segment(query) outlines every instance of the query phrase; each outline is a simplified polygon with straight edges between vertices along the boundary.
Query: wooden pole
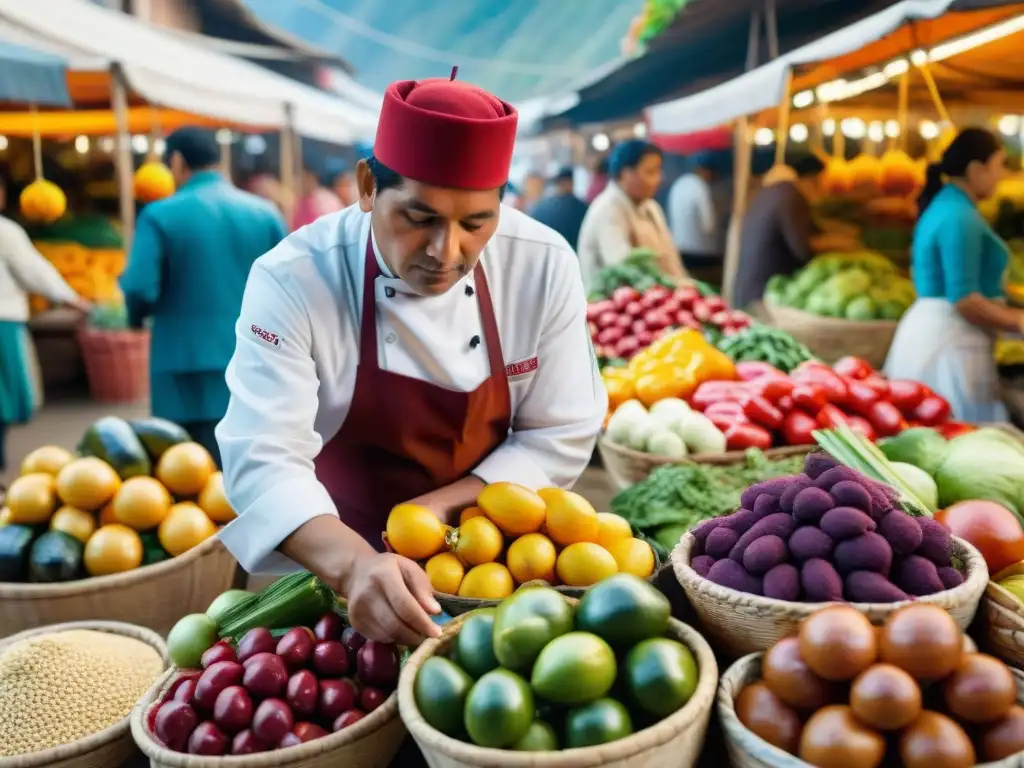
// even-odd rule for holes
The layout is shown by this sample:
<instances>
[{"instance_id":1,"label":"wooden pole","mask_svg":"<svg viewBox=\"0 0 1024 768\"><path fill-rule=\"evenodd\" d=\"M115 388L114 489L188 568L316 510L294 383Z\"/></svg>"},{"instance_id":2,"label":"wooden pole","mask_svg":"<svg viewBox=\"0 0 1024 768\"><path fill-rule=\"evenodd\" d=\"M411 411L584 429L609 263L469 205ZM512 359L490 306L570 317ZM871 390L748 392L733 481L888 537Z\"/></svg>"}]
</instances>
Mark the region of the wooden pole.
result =
<instances>
[{"instance_id":1,"label":"wooden pole","mask_svg":"<svg viewBox=\"0 0 1024 768\"><path fill-rule=\"evenodd\" d=\"M134 169L128 121L128 102L126 81L121 66L115 63L111 67L111 105L116 124L114 161L116 172L123 240L126 252L130 252L133 235L135 218L134 183L133 177Z\"/></svg>"},{"instance_id":2,"label":"wooden pole","mask_svg":"<svg viewBox=\"0 0 1024 768\"><path fill-rule=\"evenodd\" d=\"M282 193L281 203L286 222L290 223L293 219L295 207L295 154L296 146L292 115L293 111L291 105L286 105L286 124L280 132L280 178Z\"/></svg>"}]
</instances>

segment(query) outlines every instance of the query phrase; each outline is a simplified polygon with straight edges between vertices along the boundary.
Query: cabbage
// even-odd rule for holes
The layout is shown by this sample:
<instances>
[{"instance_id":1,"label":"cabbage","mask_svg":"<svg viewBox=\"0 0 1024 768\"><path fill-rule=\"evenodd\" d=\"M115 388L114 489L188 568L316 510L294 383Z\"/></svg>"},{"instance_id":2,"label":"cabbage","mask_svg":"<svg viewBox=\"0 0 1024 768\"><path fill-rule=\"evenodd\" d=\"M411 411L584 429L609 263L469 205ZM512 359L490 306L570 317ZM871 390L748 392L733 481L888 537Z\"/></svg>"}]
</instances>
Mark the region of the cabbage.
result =
<instances>
[{"instance_id":1,"label":"cabbage","mask_svg":"<svg viewBox=\"0 0 1024 768\"><path fill-rule=\"evenodd\" d=\"M674 430L681 438L691 452L698 454L720 454L726 452L726 439L723 433L703 414L692 411L688 416L673 425Z\"/></svg>"},{"instance_id":2,"label":"cabbage","mask_svg":"<svg viewBox=\"0 0 1024 768\"><path fill-rule=\"evenodd\" d=\"M678 435L662 427L653 433L647 440L646 449L649 454L660 456L676 460L681 460L686 456L687 450L684 442Z\"/></svg>"},{"instance_id":3,"label":"cabbage","mask_svg":"<svg viewBox=\"0 0 1024 768\"><path fill-rule=\"evenodd\" d=\"M607 426L606 435L611 442L621 445L627 445L632 427L639 421L647 418L647 413L642 404L636 400L630 400L619 406L612 415Z\"/></svg>"},{"instance_id":4,"label":"cabbage","mask_svg":"<svg viewBox=\"0 0 1024 768\"><path fill-rule=\"evenodd\" d=\"M1013 443L1011 438L997 430L983 429L950 440L948 454L935 474L939 506L943 508L955 503L973 499L995 501L1021 517L1024 512L1024 449Z\"/></svg>"},{"instance_id":5,"label":"cabbage","mask_svg":"<svg viewBox=\"0 0 1024 768\"><path fill-rule=\"evenodd\" d=\"M629 431L626 446L634 450L643 452L647 450L647 443L651 436L662 428L656 419L646 414L634 422Z\"/></svg>"},{"instance_id":6,"label":"cabbage","mask_svg":"<svg viewBox=\"0 0 1024 768\"><path fill-rule=\"evenodd\" d=\"M901 462L891 462L891 468L917 499L921 501L929 511L934 513L938 508L938 492L935 480L924 470L914 465Z\"/></svg>"},{"instance_id":7,"label":"cabbage","mask_svg":"<svg viewBox=\"0 0 1024 768\"><path fill-rule=\"evenodd\" d=\"M923 426L906 430L896 436L883 441L878 445L889 461L910 464L923 470L933 476L946 457L950 444L935 430Z\"/></svg>"},{"instance_id":8,"label":"cabbage","mask_svg":"<svg viewBox=\"0 0 1024 768\"><path fill-rule=\"evenodd\" d=\"M684 400L676 398L667 398L653 404L650 409L651 415L666 423L669 421L685 416L691 412L691 408Z\"/></svg>"}]
</instances>

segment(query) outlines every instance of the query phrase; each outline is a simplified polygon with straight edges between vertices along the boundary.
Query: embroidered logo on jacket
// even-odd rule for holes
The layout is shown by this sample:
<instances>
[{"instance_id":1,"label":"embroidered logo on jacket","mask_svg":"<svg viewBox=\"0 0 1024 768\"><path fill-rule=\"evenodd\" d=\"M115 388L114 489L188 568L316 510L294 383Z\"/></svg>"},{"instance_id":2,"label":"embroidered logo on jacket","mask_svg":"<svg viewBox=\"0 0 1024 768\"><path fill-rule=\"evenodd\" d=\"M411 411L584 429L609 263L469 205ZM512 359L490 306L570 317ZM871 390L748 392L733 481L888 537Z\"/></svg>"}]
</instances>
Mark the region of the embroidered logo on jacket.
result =
<instances>
[{"instance_id":1,"label":"embroidered logo on jacket","mask_svg":"<svg viewBox=\"0 0 1024 768\"><path fill-rule=\"evenodd\" d=\"M538 369L539 365L538 357L534 357L506 365L505 372L506 377L510 380L520 379L532 374Z\"/></svg>"},{"instance_id":2,"label":"embroidered logo on jacket","mask_svg":"<svg viewBox=\"0 0 1024 768\"><path fill-rule=\"evenodd\" d=\"M251 327L251 331L255 336L263 341L276 347L280 347L280 339L278 335L265 330L254 324Z\"/></svg>"}]
</instances>

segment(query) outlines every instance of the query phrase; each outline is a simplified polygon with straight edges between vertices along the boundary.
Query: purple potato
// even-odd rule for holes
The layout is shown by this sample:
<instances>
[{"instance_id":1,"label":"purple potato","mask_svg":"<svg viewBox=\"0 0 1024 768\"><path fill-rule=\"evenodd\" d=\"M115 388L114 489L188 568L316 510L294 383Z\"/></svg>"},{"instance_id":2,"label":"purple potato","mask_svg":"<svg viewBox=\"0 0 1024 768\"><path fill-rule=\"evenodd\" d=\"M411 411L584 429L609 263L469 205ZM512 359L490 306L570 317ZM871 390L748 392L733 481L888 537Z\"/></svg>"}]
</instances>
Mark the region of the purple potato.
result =
<instances>
[{"instance_id":1,"label":"purple potato","mask_svg":"<svg viewBox=\"0 0 1024 768\"><path fill-rule=\"evenodd\" d=\"M845 575L858 571L868 571L888 575L893 561L893 552L888 542L880 534L869 532L857 537L842 541L836 546L833 556L833 561L839 573Z\"/></svg>"},{"instance_id":2,"label":"purple potato","mask_svg":"<svg viewBox=\"0 0 1024 768\"><path fill-rule=\"evenodd\" d=\"M827 512L821 519L820 528L834 540L839 541L857 537L869 532L875 531L877 526L868 514L852 507L837 507Z\"/></svg>"},{"instance_id":3,"label":"purple potato","mask_svg":"<svg viewBox=\"0 0 1024 768\"><path fill-rule=\"evenodd\" d=\"M711 567L714 563L715 559L707 555L699 555L701 556L694 557L691 562L691 568L702 577L706 577Z\"/></svg>"},{"instance_id":4,"label":"purple potato","mask_svg":"<svg viewBox=\"0 0 1024 768\"><path fill-rule=\"evenodd\" d=\"M964 575L952 566L937 568L938 575L945 589L953 589L963 584L965 579Z\"/></svg>"},{"instance_id":5,"label":"purple potato","mask_svg":"<svg viewBox=\"0 0 1024 768\"><path fill-rule=\"evenodd\" d=\"M835 507L835 500L828 492L818 488L811 487L801 490L795 497L792 510L793 517L799 522L817 524L824 514Z\"/></svg>"},{"instance_id":6,"label":"purple potato","mask_svg":"<svg viewBox=\"0 0 1024 768\"><path fill-rule=\"evenodd\" d=\"M779 498L791 482L791 477L787 476L785 477L775 478L758 483L746 489L741 496L741 505L745 508L752 509L757 497L764 493Z\"/></svg>"},{"instance_id":7,"label":"purple potato","mask_svg":"<svg viewBox=\"0 0 1024 768\"><path fill-rule=\"evenodd\" d=\"M741 535L760 519L751 508L743 508L725 518L720 527L734 531L738 534Z\"/></svg>"},{"instance_id":8,"label":"purple potato","mask_svg":"<svg viewBox=\"0 0 1024 768\"><path fill-rule=\"evenodd\" d=\"M753 512L761 519L770 515L782 512L779 498L768 494L762 494L756 499Z\"/></svg>"},{"instance_id":9,"label":"purple potato","mask_svg":"<svg viewBox=\"0 0 1024 768\"><path fill-rule=\"evenodd\" d=\"M848 481L863 485L871 480L866 478L861 474L854 470L844 466L837 466L821 474L815 481L815 487L828 491L839 482Z\"/></svg>"},{"instance_id":10,"label":"purple potato","mask_svg":"<svg viewBox=\"0 0 1024 768\"><path fill-rule=\"evenodd\" d=\"M846 599L851 602L864 603L889 603L910 600L910 596L900 589L881 574L873 571L853 571L846 576L845 587Z\"/></svg>"},{"instance_id":11,"label":"purple potato","mask_svg":"<svg viewBox=\"0 0 1024 768\"><path fill-rule=\"evenodd\" d=\"M945 589L937 571L936 565L931 561L919 555L909 555L901 561L894 570L897 576L895 580L902 589L909 594L917 596L923 596L930 595Z\"/></svg>"},{"instance_id":12,"label":"purple potato","mask_svg":"<svg viewBox=\"0 0 1024 768\"><path fill-rule=\"evenodd\" d=\"M762 594L762 583L760 579L749 574L742 565L730 559L723 559L714 563L707 575L707 579L722 586L748 593L758 595Z\"/></svg>"},{"instance_id":13,"label":"purple potato","mask_svg":"<svg viewBox=\"0 0 1024 768\"><path fill-rule=\"evenodd\" d=\"M804 475L798 475L793 480L792 484L783 493L780 499L780 507L781 511L791 514L793 513L793 506L797 495L804 489L812 486L812 481Z\"/></svg>"},{"instance_id":14,"label":"purple potato","mask_svg":"<svg viewBox=\"0 0 1024 768\"><path fill-rule=\"evenodd\" d=\"M723 522L724 517L712 518L703 521L689 531L691 532L700 546L703 547L709 534Z\"/></svg>"},{"instance_id":15,"label":"purple potato","mask_svg":"<svg viewBox=\"0 0 1024 768\"><path fill-rule=\"evenodd\" d=\"M761 576L776 566L786 561L788 552L784 540L775 535L767 535L753 541L745 550L742 557L742 561L745 568L749 573L755 576Z\"/></svg>"},{"instance_id":16,"label":"purple potato","mask_svg":"<svg viewBox=\"0 0 1024 768\"><path fill-rule=\"evenodd\" d=\"M922 541L914 553L928 559L938 567L943 567L951 565L952 549L952 539L948 531L931 517L916 518L923 532Z\"/></svg>"},{"instance_id":17,"label":"purple potato","mask_svg":"<svg viewBox=\"0 0 1024 768\"><path fill-rule=\"evenodd\" d=\"M774 535L785 541L789 538L795 527L795 522L791 516L781 512L766 517L760 520L740 537L729 553L729 558L740 563L745 550L753 541L763 536Z\"/></svg>"},{"instance_id":18,"label":"purple potato","mask_svg":"<svg viewBox=\"0 0 1024 768\"><path fill-rule=\"evenodd\" d=\"M870 493L865 486L860 483L844 480L835 484L829 492L835 500L837 506L855 508L869 514L872 512L873 505Z\"/></svg>"},{"instance_id":19,"label":"purple potato","mask_svg":"<svg viewBox=\"0 0 1024 768\"><path fill-rule=\"evenodd\" d=\"M733 547L740 538L740 534L733 530L723 526L717 528L710 533L706 541L704 549L705 554L717 560L728 556Z\"/></svg>"},{"instance_id":20,"label":"purple potato","mask_svg":"<svg viewBox=\"0 0 1024 768\"><path fill-rule=\"evenodd\" d=\"M789 538L788 545L792 558L801 563L808 560L817 558L828 559L833 551L834 545L833 540L816 526L809 525L796 529Z\"/></svg>"},{"instance_id":21,"label":"purple potato","mask_svg":"<svg viewBox=\"0 0 1024 768\"><path fill-rule=\"evenodd\" d=\"M894 510L879 521L878 529L881 534L889 543L894 553L900 555L904 555L912 553L921 545L923 537L923 531L918 519L898 510Z\"/></svg>"},{"instance_id":22,"label":"purple potato","mask_svg":"<svg viewBox=\"0 0 1024 768\"><path fill-rule=\"evenodd\" d=\"M823 559L811 559L804 563L800 571L802 591L806 602L826 602L843 601L843 583L840 576L831 563Z\"/></svg>"},{"instance_id":23,"label":"purple potato","mask_svg":"<svg viewBox=\"0 0 1024 768\"><path fill-rule=\"evenodd\" d=\"M763 592L765 597L781 600L796 601L800 598L800 579L799 572L793 564L784 563L774 567L765 574L763 581Z\"/></svg>"},{"instance_id":24,"label":"purple potato","mask_svg":"<svg viewBox=\"0 0 1024 768\"><path fill-rule=\"evenodd\" d=\"M806 476L813 480L815 480L825 472L838 466L837 462L828 454L820 451L809 453L805 460L804 469Z\"/></svg>"}]
</instances>

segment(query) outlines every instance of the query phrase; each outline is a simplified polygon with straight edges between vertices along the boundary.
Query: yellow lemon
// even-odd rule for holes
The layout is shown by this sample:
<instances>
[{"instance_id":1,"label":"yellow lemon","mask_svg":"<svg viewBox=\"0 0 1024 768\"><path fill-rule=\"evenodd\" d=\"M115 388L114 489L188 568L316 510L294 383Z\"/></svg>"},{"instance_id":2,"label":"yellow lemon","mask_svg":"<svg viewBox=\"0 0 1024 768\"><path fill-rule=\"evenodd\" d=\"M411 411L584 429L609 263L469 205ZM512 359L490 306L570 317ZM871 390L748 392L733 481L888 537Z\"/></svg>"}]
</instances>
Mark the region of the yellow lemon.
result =
<instances>
[{"instance_id":1,"label":"yellow lemon","mask_svg":"<svg viewBox=\"0 0 1024 768\"><path fill-rule=\"evenodd\" d=\"M599 527L597 543L609 550L612 542L633 537L632 529L628 521L618 515L611 513L603 512L597 514Z\"/></svg>"},{"instance_id":2,"label":"yellow lemon","mask_svg":"<svg viewBox=\"0 0 1024 768\"><path fill-rule=\"evenodd\" d=\"M117 492L111 504L112 512L115 521L139 531L145 531L159 526L166 518L174 502L167 489L155 478L147 476L137 476L127 479Z\"/></svg>"},{"instance_id":3,"label":"yellow lemon","mask_svg":"<svg viewBox=\"0 0 1024 768\"><path fill-rule=\"evenodd\" d=\"M161 545L171 556L178 556L216 534L216 526L198 506L191 502L182 502L172 506L158 528L158 538Z\"/></svg>"},{"instance_id":4,"label":"yellow lemon","mask_svg":"<svg viewBox=\"0 0 1024 768\"><path fill-rule=\"evenodd\" d=\"M124 525L113 524L99 528L91 537L84 548L83 561L87 572L92 576L100 576L132 570L140 566L143 558L143 545L138 533Z\"/></svg>"},{"instance_id":5,"label":"yellow lemon","mask_svg":"<svg viewBox=\"0 0 1024 768\"><path fill-rule=\"evenodd\" d=\"M589 502L578 494L560 489L550 489L546 494L547 507L545 527L548 536L557 544L563 546L584 542L598 543L600 527L597 513Z\"/></svg>"},{"instance_id":6,"label":"yellow lemon","mask_svg":"<svg viewBox=\"0 0 1024 768\"><path fill-rule=\"evenodd\" d=\"M21 465L20 474L25 475L37 473L43 473L55 476L69 463L74 459L73 454L60 446L44 446L30 452L24 459Z\"/></svg>"},{"instance_id":7,"label":"yellow lemon","mask_svg":"<svg viewBox=\"0 0 1024 768\"><path fill-rule=\"evenodd\" d=\"M503 564L491 562L476 566L469 570L463 579L458 591L458 596L469 598L492 600L501 600L513 593L514 587L512 576Z\"/></svg>"},{"instance_id":8,"label":"yellow lemon","mask_svg":"<svg viewBox=\"0 0 1024 768\"><path fill-rule=\"evenodd\" d=\"M161 455L155 470L155 476L168 490L179 497L195 497L202 491L216 470L216 466L209 452L200 444L193 442L187 442L171 446Z\"/></svg>"},{"instance_id":9,"label":"yellow lemon","mask_svg":"<svg viewBox=\"0 0 1024 768\"><path fill-rule=\"evenodd\" d=\"M483 512L478 506L471 506L463 510L460 514L459 521L459 526L463 525L466 521L475 517L483 516Z\"/></svg>"},{"instance_id":10,"label":"yellow lemon","mask_svg":"<svg viewBox=\"0 0 1024 768\"><path fill-rule=\"evenodd\" d=\"M46 473L35 473L19 477L13 482L7 492L6 503L8 522L12 524L34 525L48 521L59 503L56 495L53 476Z\"/></svg>"},{"instance_id":11,"label":"yellow lemon","mask_svg":"<svg viewBox=\"0 0 1024 768\"><path fill-rule=\"evenodd\" d=\"M235 518L236 514L226 497L222 473L218 471L211 475L199 496L197 502L210 519L217 523L227 523Z\"/></svg>"},{"instance_id":12,"label":"yellow lemon","mask_svg":"<svg viewBox=\"0 0 1024 768\"><path fill-rule=\"evenodd\" d=\"M90 512L100 508L112 499L121 485L120 478L110 465L96 457L85 457L71 461L61 469L56 478L56 490L61 500L67 505Z\"/></svg>"},{"instance_id":13,"label":"yellow lemon","mask_svg":"<svg viewBox=\"0 0 1024 768\"><path fill-rule=\"evenodd\" d=\"M507 536L516 536L538 531L544 522L545 514L545 502L536 492L517 484L501 482L489 485L479 495L477 501L478 505L485 515Z\"/></svg>"},{"instance_id":14,"label":"yellow lemon","mask_svg":"<svg viewBox=\"0 0 1024 768\"><path fill-rule=\"evenodd\" d=\"M608 551L596 543L586 542L579 542L566 547L557 558L556 569L558 577L563 584L576 587L587 587L597 583L615 574L618 570L616 560Z\"/></svg>"},{"instance_id":15,"label":"yellow lemon","mask_svg":"<svg viewBox=\"0 0 1024 768\"><path fill-rule=\"evenodd\" d=\"M50 521L50 530L63 532L79 540L85 545L97 528L96 518L91 514L69 506L64 506L56 511Z\"/></svg>"},{"instance_id":16,"label":"yellow lemon","mask_svg":"<svg viewBox=\"0 0 1024 768\"><path fill-rule=\"evenodd\" d=\"M554 582L554 569L557 555L555 546L547 537L538 533L531 533L516 539L509 547L506 557L507 566L515 581L520 584L535 580L543 580L550 583Z\"/></svg>"},{"instance_id":17,"label":"yellow lemon","mask_svg":"<svg viewBox=\"0 0 1024 768\"><path fill-rule=\"evenodd\" d=\"M101 509L98 515L98 525L101 527L119 522L114 514L114 509L113 500Z\"/></svg>"},{"instance_id":18,"label":"yellow lemon","mask_svg":"<svg viewBox=\"0 0 1024 768\"><path fill-rule=\"evenodd\" d=\"M447 528L428 508L412 504L400 504L392 509L387 520L386 531L388 543L396 553L414 560L425 560L438 553L444 547Z\"/></svg>"},{"instance_id":19,"label":"yellow lemon","mask_svg":"<svg viewBox=\"0 0 1024 768\"><path fill-rule=\"evenodd\" d=\"M504 542L502 534L496 525L489 519L483 516L471 518L458 528L449 532L447 540L450 548L461 561L472 566L479 565L495 561L501 553Z\"/></svg>"},{"instance_id":20,"label":"yellow lemon","mask_svg":"<svg viewBox=\"0 0 1024 768\"><path fill-rule=\"evenodd\" d=\"M435 591L453 595L457 594L465 573L464 565L455 555L449 552L442 552L430 558L426 563L424 568Z\"/></svg>"},{"instance_id":21,"label":"yellow lemon","mask_svg":"<svg viewBox=\"0 0 1024 768\"><path fill-rule=\"evenodd\" d=\"M612 542L608 550L614 559L619 573L628 573L643 579L649 578L653 573L655 566L655 558L652 548L647 542L634 538L628 538Z\"/></svg>"}]
</instances>

